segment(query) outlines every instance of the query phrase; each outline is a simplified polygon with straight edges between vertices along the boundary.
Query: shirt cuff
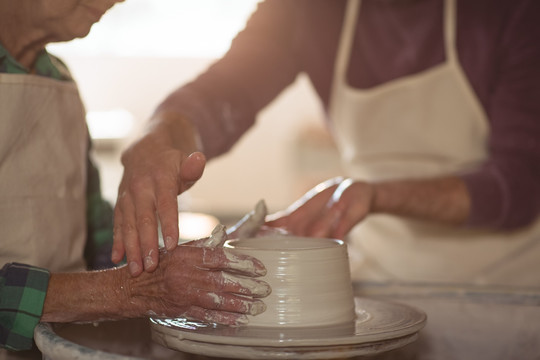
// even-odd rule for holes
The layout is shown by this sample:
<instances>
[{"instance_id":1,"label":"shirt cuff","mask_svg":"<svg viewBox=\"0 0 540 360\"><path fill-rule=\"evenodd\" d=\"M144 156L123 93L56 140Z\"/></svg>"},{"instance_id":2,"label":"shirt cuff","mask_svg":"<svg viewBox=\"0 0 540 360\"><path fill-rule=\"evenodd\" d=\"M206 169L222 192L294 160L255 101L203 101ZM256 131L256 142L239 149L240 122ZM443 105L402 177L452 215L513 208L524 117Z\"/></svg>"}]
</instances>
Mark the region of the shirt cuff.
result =
<instances>
[{"instance_id":1,"label":"shirt cuff","mask_svg":"<svg viewBox=\"0 0 540 360\"><path fill-rule=\"evenodd\" d=\"M0 345L11 350L27 350L31 348L33 344L33 335L35 326L39 323L42 313L50 275L49 270L18 263L11 263L5 265L0 271Z\"/></svg>"}]
</instances>

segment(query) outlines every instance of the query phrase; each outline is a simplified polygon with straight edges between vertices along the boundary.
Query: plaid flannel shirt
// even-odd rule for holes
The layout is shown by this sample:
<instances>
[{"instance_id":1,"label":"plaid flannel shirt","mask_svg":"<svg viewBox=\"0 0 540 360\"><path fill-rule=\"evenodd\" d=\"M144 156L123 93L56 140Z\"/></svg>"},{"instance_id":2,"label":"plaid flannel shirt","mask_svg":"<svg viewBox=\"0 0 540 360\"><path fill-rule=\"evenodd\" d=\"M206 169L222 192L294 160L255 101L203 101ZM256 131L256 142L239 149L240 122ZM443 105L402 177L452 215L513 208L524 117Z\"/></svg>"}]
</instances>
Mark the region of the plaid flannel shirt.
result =
<instances>
[{"instance_id":1,"label":"plaid flannel shirt","mask_svg":"<svg viewBox=\"0 0 540 360\"><path fill-rule=\"evenodd\" d=\"M8 349L15 350L30 349L32 345L33 333L35 327L39 322L42 312L49 280L49 273L47 270L18 263L5 264L0 271L0 343Z\"/></svg>"}]
</instances>

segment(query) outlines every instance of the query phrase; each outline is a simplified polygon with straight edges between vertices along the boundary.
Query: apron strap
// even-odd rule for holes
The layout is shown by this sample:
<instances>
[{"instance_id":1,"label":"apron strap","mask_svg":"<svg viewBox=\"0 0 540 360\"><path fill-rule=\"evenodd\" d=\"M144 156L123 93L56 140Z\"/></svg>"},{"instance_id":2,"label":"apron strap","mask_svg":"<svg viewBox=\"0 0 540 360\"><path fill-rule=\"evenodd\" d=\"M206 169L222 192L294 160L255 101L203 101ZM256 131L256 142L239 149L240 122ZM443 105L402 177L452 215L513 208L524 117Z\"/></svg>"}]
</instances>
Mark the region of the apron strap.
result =
<instances>
[{"instance_id":1,"label":"apron strap","mask_svg":"<svg viewBox=\"0 0 540 360\"><path fill-rule=\"evenodd\" d=\"M457 20L456 13L456 6L457 8L456 0L445 0L445 4L444 25L444 31L445 51L447 62L454 64L458 62L458 58L456 46L456 24Z\"/></svg>"},{"instance_id":2,"label":"apron strap","mask_svg":"<svg viewBox=\"0 0 540 360\"><path fill-rule=\"evenodd\" d=\"M339 83L344 82L346 71L348 64L353 41L354 39L354 31L359 13L361 2L361 0L348 0L346 8L342 28L338 50L336 57L334 69L334 83L333 89Z\"/></svg>"}]
</instances>

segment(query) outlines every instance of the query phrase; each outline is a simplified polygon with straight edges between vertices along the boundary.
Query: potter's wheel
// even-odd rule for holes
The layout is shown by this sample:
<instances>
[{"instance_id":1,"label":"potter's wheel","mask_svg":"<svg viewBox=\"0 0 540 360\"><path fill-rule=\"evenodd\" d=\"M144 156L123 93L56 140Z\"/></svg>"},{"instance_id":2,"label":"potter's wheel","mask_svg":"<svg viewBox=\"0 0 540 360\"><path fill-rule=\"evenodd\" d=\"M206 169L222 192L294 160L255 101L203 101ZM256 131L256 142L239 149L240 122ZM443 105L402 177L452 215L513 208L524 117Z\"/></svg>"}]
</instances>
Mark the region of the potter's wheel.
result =
<instances>
[{"instance_id":1,"label":"potter's wheel","mask_svg":"<svg viewBox=\"0 0 540 360\"><path fill-rule=\"evenodd\" d=\"M356 318L348 323L321 327L301 328L281 328L247 326L239 327L230 327L203 323L185 319L151 319L152 336L153 340L172 349L209 356L254 359L321 359L340 358L364 355L371 355L399 348L416 340L418 332L426 323L426 314L407 305L366 298L355 298Z\"/></svg>"}]
</instances>

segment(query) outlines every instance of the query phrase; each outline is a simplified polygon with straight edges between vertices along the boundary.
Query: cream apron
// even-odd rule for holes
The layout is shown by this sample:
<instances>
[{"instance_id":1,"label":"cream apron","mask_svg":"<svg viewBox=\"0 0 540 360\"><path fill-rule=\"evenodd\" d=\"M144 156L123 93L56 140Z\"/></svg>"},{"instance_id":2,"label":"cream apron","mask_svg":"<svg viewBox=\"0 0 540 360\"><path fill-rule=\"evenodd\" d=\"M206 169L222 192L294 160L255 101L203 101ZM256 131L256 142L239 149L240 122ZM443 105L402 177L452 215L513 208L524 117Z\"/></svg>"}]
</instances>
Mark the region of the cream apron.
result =
<instances>
[{"instance_id":1,"label":"cream apron","mask_svg":"<svg viewBox=\"0 0 540 360\"><path fill-rule=\"evenodd\" d=\"M484 112L459 64L455 46L455 0L446 0L444 31L446 62L422 72L394 80L367 90L356 89L348 86L345 78L360 2L355 0L349 2L336 64L330 111L334 132L348 175L354 178L372 181L406 178L427 178L465 172L478 166L487 158L486 148L489 126ZM540 286L540 220L525 230L504 233L456 228L387 215L373 215L350 232L350 248L353 278L366 280L411 282L487 284L523 286Z\"/></svg>"},{"instance_id":2,"label":"cream apron","mask_svg":"<svg viewBox=\"0 0 540 360\"><path fill-rule=\"evenodd\" d=\"M0 74L0 226L2 239L0 243L0 263L19 262L43 267L53 271L75 271L84 269L83 253L86 235L86 162L87 134L84 109L74 82L60 81L34 75Z\"/></svg>"},{"instance_id":3,"label":"cream apron","mask_svg":"<svg viewBox=\"0 0 540 360\"><path fill-rule=\"evenodd\" d=\"M425 311L428 316L427 327L420 332L419 340L412 344L372 359L459 360L481 360L540 359L540 222L524 230L504 233L451 228L387 215L373 215L352 230L349 237L351 266L357 294L407 303ZM345 78L360 2L356 0L349 0L336 66L330 109L335 134L349 177L371 181L411 178L424 178L464 172L479 165L487 159L486 146L489 129L486 117L459 64L455 46L455 0L445 0L444 32L446 62L423 72L397 79L368 90L355 89L348 86Z\"/></svg>"}]
</instances>

